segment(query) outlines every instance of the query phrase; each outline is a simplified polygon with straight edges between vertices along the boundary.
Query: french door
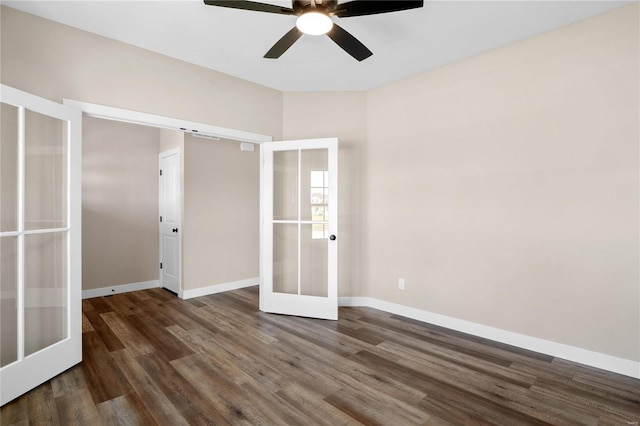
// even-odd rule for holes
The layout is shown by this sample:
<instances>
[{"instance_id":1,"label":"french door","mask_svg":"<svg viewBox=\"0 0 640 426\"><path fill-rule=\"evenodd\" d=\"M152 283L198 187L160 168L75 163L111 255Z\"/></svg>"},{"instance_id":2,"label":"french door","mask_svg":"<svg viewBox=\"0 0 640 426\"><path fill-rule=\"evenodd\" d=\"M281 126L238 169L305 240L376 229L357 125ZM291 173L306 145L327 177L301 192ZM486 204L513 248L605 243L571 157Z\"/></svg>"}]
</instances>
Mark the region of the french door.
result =
<instances>
[{"instance_id":1,"label":"french door","mask_svg":"<svg viewBox=\"0 0 640 426\"><path fill-rule=\"evenodd\" d=\"M0 177L0 406L5 404L81 361L82 355L81 332L81 180L81 112L3 85L0 89L1 114Z\"/></svg>"},{"instance_id":2,"label":"french door","mask_svg":"<svg viewBox=\"0 0 640 426\"><path fill-rule=\"evenodd\" d=\"M335 320L338 318L337 294L337 246L338 220L337 214L338 186L338 140L334 138L261 143L261 266L260 309L266 312Z\"/></svg>"}]
</instances>

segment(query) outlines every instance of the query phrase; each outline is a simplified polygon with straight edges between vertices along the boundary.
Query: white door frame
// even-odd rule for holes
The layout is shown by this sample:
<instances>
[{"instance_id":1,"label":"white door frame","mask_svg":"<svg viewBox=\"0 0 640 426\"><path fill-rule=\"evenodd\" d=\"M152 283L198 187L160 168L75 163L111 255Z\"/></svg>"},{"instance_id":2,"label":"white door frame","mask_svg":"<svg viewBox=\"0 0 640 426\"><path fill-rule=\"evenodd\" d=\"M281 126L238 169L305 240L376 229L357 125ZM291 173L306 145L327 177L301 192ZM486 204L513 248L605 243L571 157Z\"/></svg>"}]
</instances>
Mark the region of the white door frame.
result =
<instances>
[{"instance_id":1,"label":"white door frame","mask_svg":"<svg viewBox=\"0 0 640 426\"><path fill-rule=\"evenodd\" d=\"M234 129L221 127L164 116L97 104L69 99L63 99L63 104L78 110L87 116L109 120L117 121L196 134L204 135L231 140L253 143L257 145L274 140L271 136ZM180 195L184 198L184 193ZM178 296L183 297L183 293Z\"/></svg>"},{"instance_id":2,"label":"white door frame","mask_svg":"<svg viewBox=\"0 0 640 426\"><path fill-rule=\"evenodd\" d=\"M163 228L166 224L166 220L160 215L159 228L159 278L160 286L175 292L178 296L182 297L182 237L182 184L181 179L178 184L179 204L178 210L177 227L176 235L178 240L177 248L179 252L178 257L178 271L177 275L178 281L178 288L174 290L163 285L163 273L166 268L166 260L163 256L164 252L163 240ZM174 155L178 155L178 162L180 169L182 168L181 161L182 153L179 147L158 153L160 174L162 171L162 162L164 159ZM162 213L164 205L163 176L160 176L159 185L159 212Z\"/></svg>"},{"instance_id":3,"label":"white door frame","mask_svg":"<svg viewBox=\"0 0 640 426\"><path fill-rule=\"evenodd\" d=\"M78 110L87 115L92 117L124 122L191 133L257 144L273 141L271 136L254 133L228 128L221 127L158 115L79 101L68 99L64 99L63 104Z\"/></svg>"},{"instance_id":4,"label":"white door frame","mask_svg":"<svg viewBox=\"0 0 640 426\"><path fill-rule=\"evenodd\" d=\"M260 177L260 246L260 310L267 312L336 320L338 319L338 276L337 271L338 249L338 193L338 138L325 138L293 141L281 141L263 144L261 148ZM273 287L273 151L305 150L306 149L328 149L329 191L329 207L328 234L332 236L328 241L328 292L327 297L308 296L299 294L292 294L274 293ZM301 199L302 190L299 186L298 200ZM298 218L297 222L311 223ZM274 221L283 223L290 221Z\"/></svg>"},{"instance_id":5,"label":"white door frame","mask_svg":"<svg viewBox=\"0 0 640 426\"><path fill-rule=\"evenodd\" d=\"M5 85L0 85L0 97L3 103L17 106L19 115L18 156L18 229L14 232L1 232L3 237L18 237L18 268L16 301L18 318L17 331L17 361L0 368L0 405L3 405L78 363L82 360L81 230L81 115L79 111ZM66 129L68 148L67 171L67 228L34 230L25 230L24 224L25 148L25 110L24 106L35 112L54 117L67 123ZM24 277L24 237L28 235L63 232L67 234L67 278L68 290L64 299L67 307L66 330L67 337L51 345L25 357L24 350L24 310L25 300Z\"/></svg>"}]
</instances>

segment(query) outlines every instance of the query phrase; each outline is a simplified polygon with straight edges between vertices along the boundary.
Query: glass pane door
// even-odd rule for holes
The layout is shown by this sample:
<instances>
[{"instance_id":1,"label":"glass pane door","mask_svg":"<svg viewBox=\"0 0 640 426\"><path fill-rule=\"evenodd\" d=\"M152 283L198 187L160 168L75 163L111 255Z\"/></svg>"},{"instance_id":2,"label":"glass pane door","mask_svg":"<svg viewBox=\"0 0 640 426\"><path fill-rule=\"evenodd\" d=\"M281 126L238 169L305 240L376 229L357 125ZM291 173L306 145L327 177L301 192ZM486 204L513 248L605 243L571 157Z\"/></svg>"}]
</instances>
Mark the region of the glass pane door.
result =
<instances>
[{"instance_id":1,"label":"glass pane door","mask_svg":"<svg viewBox=\"0 0 640 426\"><path fill-rule=\"evenodd\" d=\"M4 404L68 368L81 360L80 231L80 112L5 86L1 86L0 198L2 205L0 213L0 288L1 292L0 361L0 402Z\"/></svg>"},{"instance_id":2,"label":"glass pane door","mask_svg":"<svg viewBox=\"0 0 640 426\"><path fill-rule=\"evenodd\" d=\"M337 139L322 139L316 140L276 142L260 145L263 157L262 184L262 217L263 221L262 248L262 264L261 309L268 312L282 313L331 319L337 319L337 235Z\"/></svg>"}]
</instances>

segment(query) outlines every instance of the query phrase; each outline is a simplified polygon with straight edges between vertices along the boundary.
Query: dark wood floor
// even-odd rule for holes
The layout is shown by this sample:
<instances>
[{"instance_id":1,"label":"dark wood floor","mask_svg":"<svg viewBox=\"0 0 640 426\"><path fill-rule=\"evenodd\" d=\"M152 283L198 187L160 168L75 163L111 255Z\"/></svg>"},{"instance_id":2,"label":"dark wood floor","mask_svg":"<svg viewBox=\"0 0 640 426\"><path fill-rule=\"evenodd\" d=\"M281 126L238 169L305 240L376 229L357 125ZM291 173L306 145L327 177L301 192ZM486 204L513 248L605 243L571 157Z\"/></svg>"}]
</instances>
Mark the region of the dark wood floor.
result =
<instances>
[{"instance_id":1,"label":"dark wood floor","mask_svg":"<svg viewBox=\"0 0 640 426\"><path fill-rule=\"evenodd\" d=\"M137 424L179 425L184 424L224 424L305 425L376 424L393 425L496 424L500 425L541 424L628 425L640 421L640 381L470 336L367 308L341 308L338 323L259 313L257 287L183 301L161 288L83 301L83 362L0 409L2 424L90 425Z\"/></svg>"}]
</instances>

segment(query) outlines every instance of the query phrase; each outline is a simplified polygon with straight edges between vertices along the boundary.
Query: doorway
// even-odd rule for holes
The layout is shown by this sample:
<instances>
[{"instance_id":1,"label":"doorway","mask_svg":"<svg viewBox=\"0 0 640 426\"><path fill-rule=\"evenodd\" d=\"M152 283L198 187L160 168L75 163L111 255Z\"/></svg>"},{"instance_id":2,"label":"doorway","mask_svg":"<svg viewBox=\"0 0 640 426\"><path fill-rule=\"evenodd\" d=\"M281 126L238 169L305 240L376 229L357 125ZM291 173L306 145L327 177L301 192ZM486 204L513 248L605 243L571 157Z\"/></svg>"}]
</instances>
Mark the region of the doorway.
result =
<instances>
[{"instance_id":1,"label":"doorway","mask_svg":"<svg viewBox=\"0 0 640 426\"><path fill-rule=\"evenodd\" d=\"M183 223L187 220L189 227L175 226L169 228L169 233L178 235L177 249L183 249L175 256L182 261L171 274L178 278L171 287L181 298L189 298L259 283L258 230L259 151L243 152L240 142L261 143L272 139L267 136L143 113L81 102L65 100L66 104L82 110L89 117L103 119L99 122L118 121L160 131L160 142L154 161L155 194L159 194L158 151L162 152L180 146L182 183L189 181L189 188L180 187L183 210L178 212ZM159 286L168 278L164 261L159 250L153 253L153 263L155 270L155 282L144 281L132 286L100 289L101 293L94 293L86 297L92 297ZM156 199L153 217L150 222L155 234L154 240L156 249L160 247L159 224L159 199ZM183 253L191 253L185 260ZM243 265L252 265L249 270ZM124 155L122 161L129 160ZM229 226L219 226L222 222ZM197 138L201 135L210 137Z\"/></svg>"}]
</instances>

